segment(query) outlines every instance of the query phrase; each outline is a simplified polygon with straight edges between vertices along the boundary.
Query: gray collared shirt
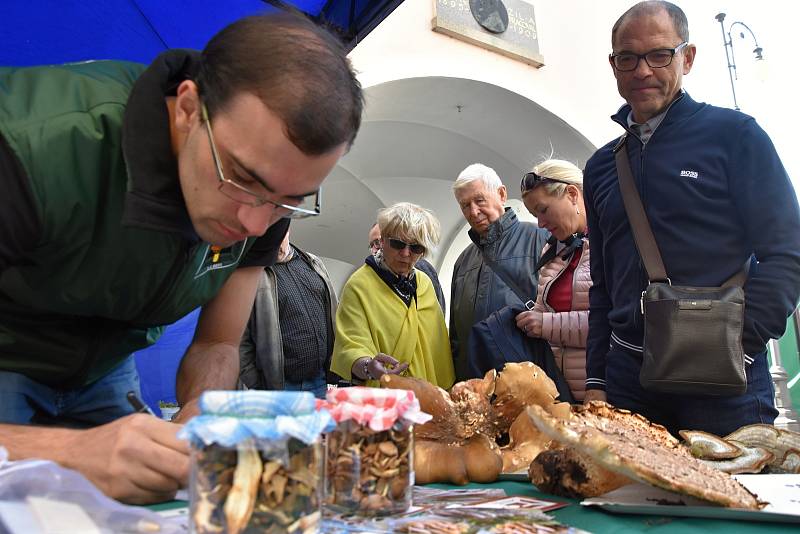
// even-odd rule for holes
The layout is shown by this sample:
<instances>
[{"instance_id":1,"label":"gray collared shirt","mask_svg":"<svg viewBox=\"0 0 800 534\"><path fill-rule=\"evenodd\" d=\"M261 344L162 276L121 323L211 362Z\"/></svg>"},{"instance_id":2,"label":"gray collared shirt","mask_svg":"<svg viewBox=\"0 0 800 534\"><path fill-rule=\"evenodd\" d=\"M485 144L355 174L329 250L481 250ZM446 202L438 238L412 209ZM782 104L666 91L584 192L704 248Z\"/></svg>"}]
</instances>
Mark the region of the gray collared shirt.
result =
<instances>
[{"instance_id":1,"label":"gray collared shirt","mask_svg":"<svg viewBox=\"0 0 800 534\"><path fill-rule=\"evenodd\" d=\"M657 128L663 120L666 114L675 102L683 96L684 91L681 89L676 97L667 107L663 112L651 118L644 123L636 123L633 117L633 110L629 111L627 118L627 123L629 127L641 140L643 144L647 143Z\"/></svg>"},{"instance_id":2,"label":"gray collared shirt","mask_svg":"<svg viewBox=\"0 0 800 534\"><path fill-rule=\"evenodd\" d=\"M629 128L635 132L641 140L643 144L646 144L658 126L664 118L668 110L666 110L643 123L635 123L633 116L633 111L631 110L628 115L627 121Z\"/></svg>"}]
</instances>

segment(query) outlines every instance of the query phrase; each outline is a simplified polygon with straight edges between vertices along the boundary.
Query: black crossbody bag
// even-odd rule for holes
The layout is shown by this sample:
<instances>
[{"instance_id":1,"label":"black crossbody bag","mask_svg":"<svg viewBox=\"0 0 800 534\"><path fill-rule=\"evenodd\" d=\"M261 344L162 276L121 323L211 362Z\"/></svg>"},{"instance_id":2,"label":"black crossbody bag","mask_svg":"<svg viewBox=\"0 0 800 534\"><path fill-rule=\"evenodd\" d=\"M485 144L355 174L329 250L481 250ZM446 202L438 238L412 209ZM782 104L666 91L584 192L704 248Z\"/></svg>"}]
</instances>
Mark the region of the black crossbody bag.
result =
<instances>
[{"instance_id":1,"label":"black crossbody bag","mask_svg":"<svg viewBox=\"0 0 800 534\"><path fill-rule=\"evenodd\" d=\"M674 286L668 276L632 175L625 147L627 139L626 134L614 148L620 189L637 248L647 272L649 284L641 296L640 309L644 317L643 359L640 375L640 383L644 389L656 392L691 395L730 396L744 394L747 388L742 340L745 301L742 287L747 277L747 261L745 268L719 287Z\"/></svg>"}]
</instances>

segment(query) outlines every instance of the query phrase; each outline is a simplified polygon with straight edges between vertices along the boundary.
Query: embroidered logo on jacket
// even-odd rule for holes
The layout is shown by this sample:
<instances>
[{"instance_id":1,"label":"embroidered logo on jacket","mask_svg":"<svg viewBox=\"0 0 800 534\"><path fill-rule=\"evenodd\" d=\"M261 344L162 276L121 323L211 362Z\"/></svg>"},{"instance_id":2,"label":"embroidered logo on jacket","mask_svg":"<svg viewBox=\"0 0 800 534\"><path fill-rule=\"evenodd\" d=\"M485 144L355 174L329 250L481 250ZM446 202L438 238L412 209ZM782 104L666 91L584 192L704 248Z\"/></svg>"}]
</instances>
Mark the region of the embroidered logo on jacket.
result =
<instances>
[{"instance_id":1,"label":"embroidered logo on jacket","mask_svg":"<svg viewBox=\"0 0 800 534\"><path fill-rule=\"evenodd\" d=\"M686 177L690 178L697 179L699 175L697 171L687 170L681 170L680 175L682 177Z\"/></svg>"},{"instance_id":2,"label":"embroidered logo on jacket","mask_svg":"<svg viewBox=\"0 0 800 534\"><path fill-rule=\"evenodd\" d=\"M213 271L237 266L243 254L247 240L245 240L234 244L230 247L223 249L205 244L206 249L202 261L195 274L193 279L197 279L206 274Z\"/></svg>"}]
</instances>

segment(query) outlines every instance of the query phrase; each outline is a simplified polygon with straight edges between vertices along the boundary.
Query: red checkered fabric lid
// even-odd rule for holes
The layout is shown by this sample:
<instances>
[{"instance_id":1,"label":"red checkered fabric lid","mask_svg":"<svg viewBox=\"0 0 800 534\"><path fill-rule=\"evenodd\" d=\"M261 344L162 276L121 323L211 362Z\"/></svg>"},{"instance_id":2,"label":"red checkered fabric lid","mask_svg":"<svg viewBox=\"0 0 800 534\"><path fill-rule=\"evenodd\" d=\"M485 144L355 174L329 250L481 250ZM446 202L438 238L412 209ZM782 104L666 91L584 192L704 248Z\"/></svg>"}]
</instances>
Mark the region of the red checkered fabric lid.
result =
<instances>
[{"instance_id":1,"label":"red checkered fabric lid","mask_svg":"<svg viewBox=\"0 0 800 534\"><path fill-rule=\"evenodd\" d=\"M364 387L347 387L328 390L325 406L330 412L333 418L337 423L351 419L376 431L388 430L400 418L412 423L422 424L430 420L433 416L421 411L419 402L413 391L396 389L384 389Z\"/></svg>"}]
</instances>

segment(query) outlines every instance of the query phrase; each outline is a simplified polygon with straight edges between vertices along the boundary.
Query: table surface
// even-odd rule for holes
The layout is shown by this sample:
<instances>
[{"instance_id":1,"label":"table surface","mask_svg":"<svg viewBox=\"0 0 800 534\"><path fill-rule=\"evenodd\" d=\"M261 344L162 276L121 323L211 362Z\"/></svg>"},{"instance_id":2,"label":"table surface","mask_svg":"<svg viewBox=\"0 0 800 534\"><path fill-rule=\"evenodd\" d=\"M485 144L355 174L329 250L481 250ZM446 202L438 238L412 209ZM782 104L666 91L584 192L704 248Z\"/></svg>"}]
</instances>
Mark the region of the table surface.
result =
<instances>
[{"instance_id":1,"label":"table surface","mask_svg":"<svg viewBox=\"0 0 800 534\"><path fill-rule=\"evenodd\" d=\"M609 533L618 534L637 533L644 532L662 534L698 534L713 531L732 534L773 533L800 532L800 526L783 523L687 518L665 516L616 514L595 507L580 506L579 500L559 497L538 491L535 486L527 482L501 481L490 484L481 484L471 483L466 486L455 486L443 484L430 484L431 487L447 489L480 489L499 488L504 490L507 495L519 495L571 503L567 506L547 513L553 516L563 524L579 528L597 534ZM185 501L173 501L148 507L153 510L160 511L185 506Z\"/></svg>"},{"instance_id":2,"label":"table surface","mask_svg":"<svg viewBox=\"0 0 800 534\"><path fill-rule=\"evenodd\" d=\"M547 513L553 516L561 523L598 534L607 533L621 534L647 532L662 534L671 533L681 534L704 533L711 531L724 532L731 534L771 533L800 531L800 526L782 523L722 520L712 519L685 518L668 516L636 515L610 513L596 507L580 506L579 500L553 496L539 491L531 483L507 481L484 485L468 484L469 488L501 488L509 495L520 495L571 503L570 505ZM452 487L454 486L434 485L438 487Z\"/></svg>"}]
</instances>

